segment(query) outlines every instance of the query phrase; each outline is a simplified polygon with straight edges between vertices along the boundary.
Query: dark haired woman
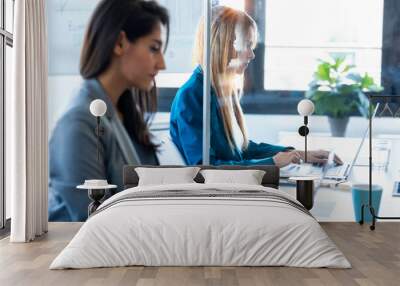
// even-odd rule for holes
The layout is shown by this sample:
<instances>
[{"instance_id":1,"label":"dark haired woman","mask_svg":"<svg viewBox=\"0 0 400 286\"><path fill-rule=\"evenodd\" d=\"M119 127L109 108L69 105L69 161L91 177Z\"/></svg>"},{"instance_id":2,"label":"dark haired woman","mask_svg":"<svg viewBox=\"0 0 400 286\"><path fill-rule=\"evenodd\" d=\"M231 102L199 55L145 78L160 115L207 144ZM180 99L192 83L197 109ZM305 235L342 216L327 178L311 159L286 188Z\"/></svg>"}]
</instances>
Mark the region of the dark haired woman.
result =
<instances>
[{"instance_id":1,"label":"dark haired woman","mask_svg":"<svg viewBox=\"0 0 400 286\"><path fill-rule=\"evenodd\" d=\"M103 0L98 4L87 27L80 58L80 72L84 80L82 85L70 108L57 123L50 142L49 221L86 221L89 201L86 190L76 190L76 186L83 183L85 179L107 179L109 183L118 185L117 192L121 190L123 164L158 164L155 154L156 145L152 141L152 137L149 131L149 122L156 110L156 93L154 79L159 71L165 69L163 54L163 30L166 29L166 42L168 41L169 25L168 11L155 1L135 0ZM107 112L100 120L105 133L101 136L100 151L100 160L97 160L96 134L95 133L96 121L89 111L89 105L95 99L102 99L107 104Z\"/></svg>"}]
</instances>

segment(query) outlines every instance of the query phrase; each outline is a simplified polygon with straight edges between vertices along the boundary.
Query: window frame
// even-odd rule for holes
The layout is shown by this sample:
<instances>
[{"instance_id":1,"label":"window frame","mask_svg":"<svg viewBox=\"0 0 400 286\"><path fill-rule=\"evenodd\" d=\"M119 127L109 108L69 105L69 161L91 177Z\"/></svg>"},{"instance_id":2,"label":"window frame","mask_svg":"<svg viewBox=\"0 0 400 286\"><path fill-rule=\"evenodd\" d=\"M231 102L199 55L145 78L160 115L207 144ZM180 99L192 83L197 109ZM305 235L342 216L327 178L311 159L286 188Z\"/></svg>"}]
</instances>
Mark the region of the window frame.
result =
<instances>
[{"instance_id":1,"label":"window frame","mask_svg":"<svg viewBox=\"0 0 400 286\"><path fill-rule=\"evenodd\" d=\"M256 114L297 114L297 104L304 96L304 90L266 90L264 87L264 68L265 46L266 41L265 36L266 6L266 0L262 1L252 0L245 0L245 10L256 22L258 26L259 42L254 52L256 57L249 65L245 73L244 91L246 95L242 98L243 107L244 111ZM381 81L387 95L400 95L400 82L394 82L390 75L384 72L390 65L395 66L400 66L400 51L394 43L400 43L400 31L395 28L400 26L400 18L397 13L400 9L400 3L396 0L384 0L383 23L382 57L381 70ZM394 71L400 73L400 69ZM259 99L264 97L264 101ZM391 40L383 40L387 38ZM353 115L360 115L356 113Z\"/></svg>"},{"instance_id":2,"label":"window frame","mask_svg":"<svg viewBox=\"0 0 400 286\"><path fill-rule=\"evenodd\" d=\"M385 0L384 3L383 28L382 53L381 78L382 86L384 87L385 95L400 95L400 82L393 81L393 76L387 70L392 66L400 66L400 51L397 44L400 44L400 29L396 28L400 26L400 16L397 14L400 10L400 5L399 1L395 0ZM400 69L398 68L393 72L400 73Z\"/></svg>"},{"instance_id":3,"label":"window frame","mask_svg":"<svg viewBox=\"0 0 400 286\"><path fill-rule=\"evenodd\" d=\"M6 70L6 59L7 57L6 52L7 46L13 49L13 34L6 30L6 17L10 15L6 15L6 0L0 0L1 11L0 32L0 56L2 65L0 67L0 116L1 120L0 129L0 235L3 236L8 234L10 230L10 219L7 219L6 214L6 199L5 176L5 131L6 127L5 120L5 104L6 82L5 78ZM12 10L14 14L15 0L11 0L13 6ZM12 18L14 15L11 15Z\"/></svg>"}]
</instances>

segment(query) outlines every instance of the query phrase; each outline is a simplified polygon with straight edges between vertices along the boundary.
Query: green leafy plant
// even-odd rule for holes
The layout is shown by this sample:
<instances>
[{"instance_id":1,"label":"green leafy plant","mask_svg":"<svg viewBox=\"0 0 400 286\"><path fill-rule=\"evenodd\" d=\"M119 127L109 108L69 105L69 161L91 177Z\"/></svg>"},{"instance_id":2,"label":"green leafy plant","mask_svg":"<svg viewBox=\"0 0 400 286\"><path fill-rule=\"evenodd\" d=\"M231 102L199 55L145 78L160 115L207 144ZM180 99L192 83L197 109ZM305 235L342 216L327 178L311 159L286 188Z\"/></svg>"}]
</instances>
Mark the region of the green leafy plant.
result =
<instances>
[{"instance_id":1,"label":"green leafy plant","mask_svg":"<svg viewBox=\"0 0 400 286\"><path fill-rule=\"evenodd\" d=\"M313 80L309 85L309 89L306 93L306 97L314 101L316 113L330 116L336 118L342 118L347 117L358 110L363 116L367 117L369 103L365 92L380 92L384 89L375 83L372 77L366 73L363 76L358 73L353 71L356 66L347 64L345 57L335 57L326 61L320 60L316 71L313 76Z\"/></svg>"}]
</instances>

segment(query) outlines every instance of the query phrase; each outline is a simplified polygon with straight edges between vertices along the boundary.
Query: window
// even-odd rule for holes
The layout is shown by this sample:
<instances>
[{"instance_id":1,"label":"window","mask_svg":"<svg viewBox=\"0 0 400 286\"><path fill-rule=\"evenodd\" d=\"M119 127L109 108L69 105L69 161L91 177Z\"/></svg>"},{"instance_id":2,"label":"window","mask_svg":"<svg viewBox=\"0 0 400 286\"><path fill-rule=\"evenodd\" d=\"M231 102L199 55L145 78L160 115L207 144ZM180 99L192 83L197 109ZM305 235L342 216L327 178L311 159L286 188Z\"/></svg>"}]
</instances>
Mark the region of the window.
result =
<instances>
[{"instance_id":1,"label":"window","mask_svg":"<svg viewBox=\"0 0 400 286\"><path fill-rule=\"evenodd\" d=\"M48 82L48 87L49 97L48 101L49 109L49 136L57 120L66 109L73 95L75 90L79 88L81 82L81 78L79 72L79 65L80 51L84 35L85 28L91 14L99 0L88 0L84 1L78 0L47 0L46 5L48 36L49 73Z\"/></svg>"},{"instance_id":2,"label":"window","mask_svg":"<svg viewBox=\"0 0 400 286\"><path fill-rule=\"evenodd\" d=\"M49 76L79 76L79 58L84 32L88 20L98 0L83 1L75 0L65 1L51 0L47 2L47 7L49 38ZM171 23L169 45L165 57L167 69L159 74L157 78L158 87L179 87L186 81L192 71L191 54L196 27L201 15L203 3L197 0L186 1L172 0L159 0L158 2L169 10Z\"/></svg>"},{"instance_id":3,"label":"window","mask_svg":"<svg viewBox=\"0 0 400 286\"><path fill-rule=\"evenodd\" d=\"M258 44L255 51L256 57L246 71L244 95L242 103L246 113L281 114L296 113L295 105L307 89L317 65L319 59L325 59L329 56L346 56L348 61L357 66L357 71L363 73L367 72L374 78L375 82L384 84L382 77L384 72L382 71L384 47L384 18L384 0L296 0L212 0L213 5L223 5L246 11L254 18L258 26ZM187 71L191 69L178 64L191 56L191 45L184 46L180 45L179 53L175 44L176 38L171 37L171 43L167 52L167 70L160 74L158 83L161 88L159 104L159 111L169 111L171 102L177 90L188 76ZM173 10L174 6L167 6L172 16L172 22L175 18ZM177 54L174 62L168 54L172 55ZM390 80L397 80L398 77L392 76ZM191 26L195 27L195 23L188 22ZM180 35L181 31L177 30L176 35ZM391 1L385 1L385 6Z\"/></svg>"},{"instance_id":4,"label":"window","mask_svg":"<svg viewBox=\"0 0 400 286\"><path fill-rule=\"evenodd\" d=\"M4 144L5 138L4 133L6 128L4 118L5 98L11 91L12 58L13 32L14 0L0 0L0 56L1 60L0 73L0 120L1 118L0 127L0 228L4 228L6 224L6 220L11 217L10 204L10 194L5 190L4 174L5 170L4 153L5 155Z\"/></svg>"},{"instance_id":5,"label":"window","mask_svg":"<svg viewBox=\"0 0 400 286\"><path fill-rule=\"evenodd\" d=\"M245 5L244 0L219 0L217 4L219 5L226 6L239 10L244 11L245 9Z\"/></svg>"},{"instance_id":6,"label":"window","mask_svg":"<svg viewBox=\"0 0 400 286\"><path fill-rule=\"evenodd\" d=\"M400 55L393 47L398 40L398 30L400 19L398 12L399 8L398 1L392 0L303 0L296 1L285 0L244 0L244 10L254 18L258 26L258 42L255 52L255 58L250 64L245 74L244 96L241 100L246 113L277 114L295 114L297 102L304 96L318 63L318 59L326 59L330 56L346 56L348 61L356 66L358 72L370 74L376 82L384 85L386 93L394 94L400 87L398 76L398 59ZM239 1L220 0L219 3L234 7Z\"/></svg>"},{"instance_id":7,"label":"window","mask_svg":"<svg viewBox=\"0 0 400 286\"><path fill-rule=\"evenodd\" d=\"M268 0L265 6L265 64L264 83L265 89L274 90L306 90L314 72L319 58L326 58L330 56L345 56L361 73L368 72L379 84L381 75L382 36L383 18L383 0L304 0L300 1L282 0Z\"/></svg>"},{"instance_id":8,"label":"window","mask_svg":"<svg viewBox=\"0 0 400 286\"><path fill-rule=\"evenodd\" d=\"M165 56L167 68L165 71L159 73L157 80L158 87L163 88L174 88L174 93L177 87L178 88L183 85L190 76L194 68L191 59L196 31L202 12L204 3L203 1L193 0L189 1L169 0L159 0L160 4L164 5L170 12L171 24L170 39L168 48ZM213 0L212 5L225 5L240 10L244 10L244 0Z\"/></svg>"},{"instance_id":9,"label":"window","mask_svg":"<svg viewBox=\"0 0 400 286\"><path fill-rule=\"evenodd\" d=\"M159 87L164 88L179 88L191 75L193 68L191 57L196 30L203 8L203 1L193 0L188 1L172 0L159 0L158 2L167 8L170 14L170 36L168 48L165 55L167 69L159 73L156 80Z\"/></svg>"}]
</instances>

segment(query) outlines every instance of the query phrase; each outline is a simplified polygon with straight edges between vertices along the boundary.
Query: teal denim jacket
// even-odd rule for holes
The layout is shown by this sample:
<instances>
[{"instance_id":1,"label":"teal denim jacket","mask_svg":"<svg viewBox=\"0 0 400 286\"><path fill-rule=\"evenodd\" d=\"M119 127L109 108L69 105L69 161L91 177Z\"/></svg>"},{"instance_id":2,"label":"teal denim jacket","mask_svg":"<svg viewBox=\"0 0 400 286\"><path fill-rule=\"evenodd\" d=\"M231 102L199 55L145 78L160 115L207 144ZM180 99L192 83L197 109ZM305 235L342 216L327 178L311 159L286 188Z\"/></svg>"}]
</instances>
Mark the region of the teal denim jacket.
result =
<instances>
[{"instance_id":1,"label":"teal denim jacket","mask_svg":"<svg viewBox=\"0 0 400 286\"><path fill-rule=\"evenodd\" d=\"M173 141L183 156L188 165L193 165L202 164L203 105L203 72L199 65L194 71L190 78L178 91L173 101L171 110L170 121L170 134ZM210 116L211 120L210 132L210 163L213 165L274 165L272 157L279 152L286 151L292 148L262 143L256 143L250 140L247 149L243 150L230 147L225 134L222 119L219 110L219 105L215 92L211 90Z\"/></svg>"}]
</instances>

